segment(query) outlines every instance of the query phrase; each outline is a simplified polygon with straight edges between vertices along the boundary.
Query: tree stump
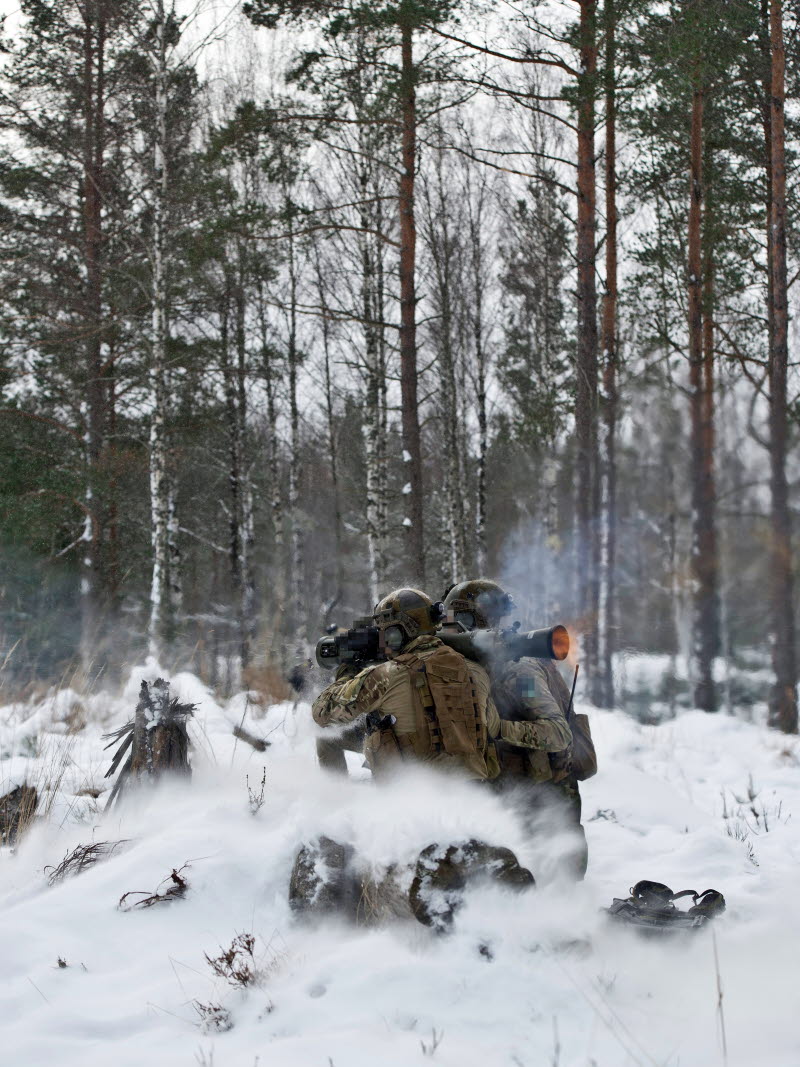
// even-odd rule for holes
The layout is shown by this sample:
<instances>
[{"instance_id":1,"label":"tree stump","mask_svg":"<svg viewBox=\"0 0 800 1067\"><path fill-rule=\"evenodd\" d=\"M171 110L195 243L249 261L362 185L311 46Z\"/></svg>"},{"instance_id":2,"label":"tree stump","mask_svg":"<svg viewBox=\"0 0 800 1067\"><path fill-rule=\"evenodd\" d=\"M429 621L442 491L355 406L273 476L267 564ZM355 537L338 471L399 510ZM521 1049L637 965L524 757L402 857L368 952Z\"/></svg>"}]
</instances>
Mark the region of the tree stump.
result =
<instances>
[{"instance_id":1,"label":"tree stump","mask_svg":"<svg viewBox=\"0 0 800 1067\"><path fill-rule=\"evenodd\" d=\"M150 685L142 680L139 699L133 719L119 730L104 736L111 739L107 748L119 743L105 778L113 776L126 756L109 798L109 805L119 798L128 779L141 781L158 779L165 774L190 776L191 770L188 755L189 742L186 719L193 714L195 705L179 703L177 698L170 699L168 682L160 678Z\"/></svg>"},{"instance_id":2,"label":"tree stump","mask_svg":"<svg viewBox=\"0 0 800 1067\"><path fill-rule=\"evenodd\" d=\"M0 845L12 845L33 819L38 805L38 797L37 790L33 787L22 784L0 798Z\"/></svg>"}]
</instances>

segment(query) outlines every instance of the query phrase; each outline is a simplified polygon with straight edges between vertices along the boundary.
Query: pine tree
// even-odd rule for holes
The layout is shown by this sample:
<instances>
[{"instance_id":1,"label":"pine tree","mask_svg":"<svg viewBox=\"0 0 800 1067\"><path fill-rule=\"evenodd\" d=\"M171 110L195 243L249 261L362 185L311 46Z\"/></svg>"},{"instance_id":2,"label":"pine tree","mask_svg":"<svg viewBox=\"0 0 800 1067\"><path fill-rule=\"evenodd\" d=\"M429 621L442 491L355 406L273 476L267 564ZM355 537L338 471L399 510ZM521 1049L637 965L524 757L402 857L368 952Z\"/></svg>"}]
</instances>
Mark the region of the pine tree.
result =
<instances>
[{"instance_id":1,"label":"pine tree","mask_svg":"<svg viewBox=\"0 0 800 1067\"><path fill-rule=\"evenodd\" d=\"M400 173L397 201L400 231L399 277L400 302L399 346L404 456L408 465L409 513L402 521L407 533L408 562L413 580L425 585L425 546L423 522L423 501L424 497L418 389L417 341L416 240L415 184L418 161L418 112L417 95L421 72L414 55L415 38L423 29L452 17L458 6L456 0L400 0L375 4L331 2L327 0L251 0L243 9L256 24L273 27L284 21L310 20L331 35L356 32L363 27L382 30L392 35L401 55L396 77L396 123L399 127L398 158Z\"/></svg>"},{"instance_id":2,"label":"pine tree","mask_svg":"<svg viewBox=\"0 0 800 1067\"><path fill-rule=\"evenodd\" d=\"M770 66L769 180L768 263L770 301L769 402L771 511L770 584L773 630L773 660L775 680L770 697L770 724L788 733L798 733L797 684L791 524L786 466L788 428L787 422L788 320L787 232L786 214L785 81L786 66L782 0L769 0Z\"/></svg>"},{"instance_id":3,"label":"pine tree","mask_svg":"<svg viewBox=\"0 0 800 1067\"><path fill-rule=\"evenodd\" d=\"M720 624L715 457L715 366L724 344L730 343L731 330L722 338L720 308L742 298L747 288L742 272L748 238L740 226L733 225L732 203L740 215L747 200L739 176L731 171L729 108L736 104L737 62L742 53L741 41L752 29L750 13L712 0L684 0L659 13L646 12L636 27L635 56L630 63L642 73L642 90L648 98L654 85L659 93L655 105L649 98L631 114L651 154L635 171L638 191L650 190L657 203L657 226L640 241L639 258L656 281L654 309L655 333L667 349L687 354L689 371L690 459L694 609L692 644L692 670L695 705L712 712L719 706L712 664L720 649ZM685 292L685 302L674 297Z\"/></svg>"},{"instance_id":4,"label":"pine tree","mask_svg":"<svg viewBox=\"0 0 800 1067\"><path fill-rule=\"evenodd\" d=\"M130 192L126 163L131 118L126 55L140 14L136 0L88 0L82 3L26 0L22 36L9 50L0 105L0 124L7 135L2 170L3 191L10 227L4 248L6 268L17 276L17 285L5 295L22 316L14 329L18 337L24 334L35 372L46 387L35 393L35 404L82 440L82 450L72 452L72 469L80 468L82 484L74 504L82 513L81 559L82 661L87 667L99 652L103 623L119 596L119 524L115 487L117 398L126 374L124 320L136 295L124 278L139 256L126 240L124 223Z\"/></svg>"}]
</instances>

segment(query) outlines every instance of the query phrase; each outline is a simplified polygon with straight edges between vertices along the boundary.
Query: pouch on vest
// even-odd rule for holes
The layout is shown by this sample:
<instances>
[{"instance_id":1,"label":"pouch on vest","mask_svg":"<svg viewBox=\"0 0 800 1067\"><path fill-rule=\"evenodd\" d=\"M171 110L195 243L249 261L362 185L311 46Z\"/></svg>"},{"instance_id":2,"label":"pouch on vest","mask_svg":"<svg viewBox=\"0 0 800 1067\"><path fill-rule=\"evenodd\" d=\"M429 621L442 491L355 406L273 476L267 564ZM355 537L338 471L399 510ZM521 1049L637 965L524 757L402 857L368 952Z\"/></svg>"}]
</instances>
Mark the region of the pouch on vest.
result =
<instances>
[{"instance_id":1,"label":"pouch on vest","mask_svg":"<svg viewBox=\"0 0 800 1067\"><path fill-rule=\"evenodd\" d=\"M475 769L480 778L488 775L485 759L488 739L485 717L480 710L467 664L463 657L446 646L442 646L426 656L412 654L403 658L411 674L412 684L420 703L430 740L429 753L435 756L443 753L479 764Z\"/></svg>"},{"instance_id":2,"label":"pouch on vest","mask_svg":"<svg viewBox=\"0 0 800 1067\"><path fill-rule=\"evenodd\" d=\"M462 657L448 649L446 656L443 651L427 658L424 665L425 674L432 699L444 749L449 755L468 755L485 751L487 742L486 727L478 712L476 697L466 662Z\"/></svg>"},{"instance_id":3,"label":"pouch on vest","mask_svg":"<svg viewBox=\"0 0 800 1067\"><path fill-rule=\"evenodd\" d=\"M385 716L378 725L374 726L368 733L364 745L364 755L368 766L373 773L377 774L402 761L402 751L389 719L394 717Z\"/></svg>"}]
</instances>

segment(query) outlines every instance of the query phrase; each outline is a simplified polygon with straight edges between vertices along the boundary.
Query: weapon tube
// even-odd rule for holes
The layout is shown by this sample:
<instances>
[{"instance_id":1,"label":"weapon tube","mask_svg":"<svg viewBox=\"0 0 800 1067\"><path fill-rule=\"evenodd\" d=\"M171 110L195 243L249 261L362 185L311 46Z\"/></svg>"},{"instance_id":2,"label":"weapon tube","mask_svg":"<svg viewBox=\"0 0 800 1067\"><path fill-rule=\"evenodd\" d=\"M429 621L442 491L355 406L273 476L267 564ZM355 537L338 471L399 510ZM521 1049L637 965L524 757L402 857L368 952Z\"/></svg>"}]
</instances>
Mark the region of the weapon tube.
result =
<instances>
[{"instance_id":1,"label":"weapon tube","mask_svg":"<svg viewBox=\"0 0 800 1067\"><path fill-rule=\"evenodd\" d=\"M515 660L525 657L563 661L569 653L570 641L568 631L561 624L528 632L481 630L457 632L444 629L437 633L443 642L466 657L481 663L486 663L497 657Z\"/></svg>"},{"instance_id":2,"label":"weapon tube","mask_svg":"<svg viewBox=\"0 0 800 1067\"><path fill-rule=\"evenodd\" d=\"M436 635L447 645L468 658L483 664L490 664L494 658L517 660L523 657L561 661L568 656L570 645L569 633L562 624L526 632L512 630L488 630L458 631L445 628L438 630ZM321 637L316 646L316 660L318 665L327 670L337 669L342 663L352 663L358 667L385 658L377 628L372 625L372 618L356 619L351 629Z\"/></svg>"},{"instance_id":3,"label":"weapon tube","mask_svg":"<svg viewBox=\"0 0 800 1067\"><path fill-rule=\"evenodd\" d=\"M356 665L363 665L378 660L382 654L380 647L380 635L371 617L354 620L353 627L346 631L326 635L319 639L316 646L316 660L318 665L326 670L336 669L343 663L352 663Z\"/></svg>"}]
</instances>

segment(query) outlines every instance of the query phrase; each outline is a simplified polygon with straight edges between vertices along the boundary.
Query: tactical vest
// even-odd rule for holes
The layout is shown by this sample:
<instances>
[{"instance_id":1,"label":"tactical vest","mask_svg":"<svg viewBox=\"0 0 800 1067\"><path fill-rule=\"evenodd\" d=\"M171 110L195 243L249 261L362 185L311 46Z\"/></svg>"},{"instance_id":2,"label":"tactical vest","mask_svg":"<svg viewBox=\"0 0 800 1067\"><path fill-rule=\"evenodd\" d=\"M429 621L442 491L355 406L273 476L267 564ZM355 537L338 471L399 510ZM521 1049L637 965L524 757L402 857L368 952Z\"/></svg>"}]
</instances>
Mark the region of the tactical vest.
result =
<instances>
[{"instance_id":1,"label":"tactical vest","mask_svg":"<svg viewBox=\"0 0 800 1067\"><path fill-rule=\"evenodd\" d=\"M496 774L496 769L487 762L489 744L485 710L476 693L467 663L461 655L444 645L440 644L429 650L414 651L396 656L391 665L408 673L413 711L414 732L396 731L388 724L368 738L365 751L372 770L378 775L400 760L406 759L447 764L467 772L467 776L482 780Z\"/></svg>"}]
</instances>

